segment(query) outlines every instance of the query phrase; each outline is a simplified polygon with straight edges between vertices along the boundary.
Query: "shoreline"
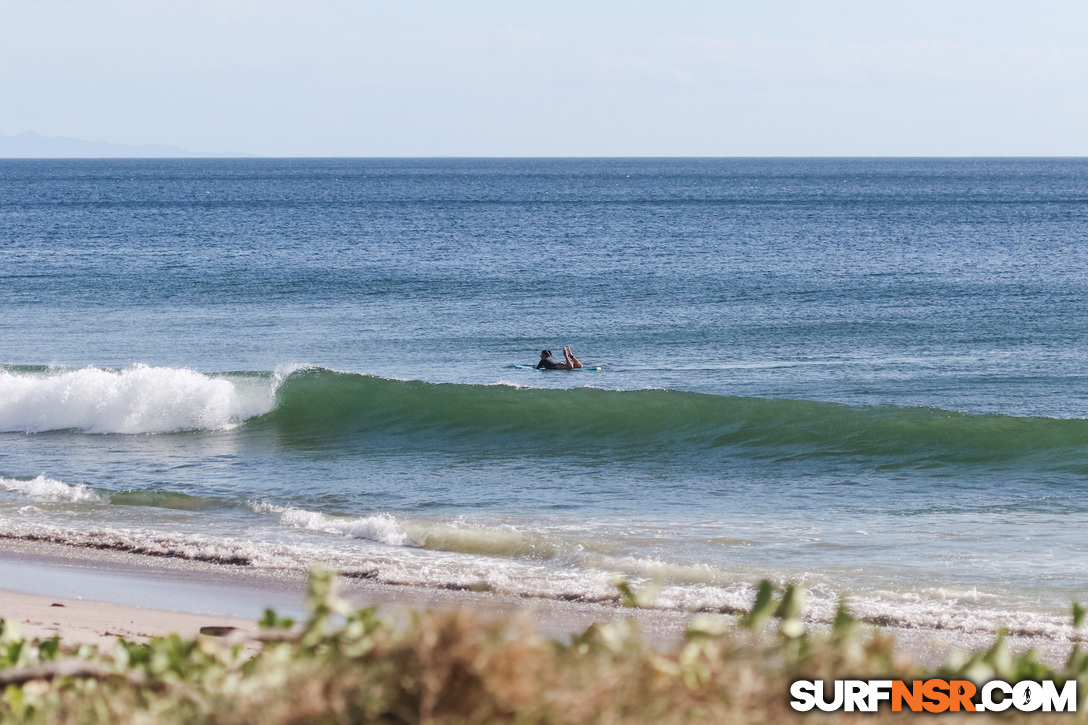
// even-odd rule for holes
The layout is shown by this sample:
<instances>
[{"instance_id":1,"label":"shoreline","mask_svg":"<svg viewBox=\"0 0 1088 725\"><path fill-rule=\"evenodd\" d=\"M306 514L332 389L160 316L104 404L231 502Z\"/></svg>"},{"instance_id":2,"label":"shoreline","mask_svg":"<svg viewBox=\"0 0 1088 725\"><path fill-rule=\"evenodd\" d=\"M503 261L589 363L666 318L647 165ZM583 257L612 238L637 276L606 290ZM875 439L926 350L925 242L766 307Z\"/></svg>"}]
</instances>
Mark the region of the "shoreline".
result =
<instances>
[{"instance_id":1,"label":"shoreline","mask_svg":"<svg viewBox=\"0 0 1088 725\"><path fill-rule=\"evenodd\" d=\"M281 615L299 618L305 614L306 575L302 572L257 570L250 567L82 548L47 542L0 538L0 618L19 623L22 635L28 639L60 636L63 643L108 645L118 635L137 642L172 633L194 637L203 626L232 627L246 633L256 633L258 619L267 607ZM399 585L340 577L337 593L354 607L376 606L384 617L404 623L412 610L466 609L483 619L526 618L540 636L562 640L593 625L635 618L647 643L665 649L679 644L695 613L652 609L626 609L617 604L522 598L493 593ZM897 647L921 666L939 666L955 651L969 652L990 647L996 635L947 630L867 625L896 639ZM1040 660L1053 665L1063 664L1073 644L1069 641L1012 634L1007 641L1014 652L1036 649ZM733 625L734 615L710 615ZM825 625L807 623L812 632L827 630Z\"/></svg>"}]
</instances>

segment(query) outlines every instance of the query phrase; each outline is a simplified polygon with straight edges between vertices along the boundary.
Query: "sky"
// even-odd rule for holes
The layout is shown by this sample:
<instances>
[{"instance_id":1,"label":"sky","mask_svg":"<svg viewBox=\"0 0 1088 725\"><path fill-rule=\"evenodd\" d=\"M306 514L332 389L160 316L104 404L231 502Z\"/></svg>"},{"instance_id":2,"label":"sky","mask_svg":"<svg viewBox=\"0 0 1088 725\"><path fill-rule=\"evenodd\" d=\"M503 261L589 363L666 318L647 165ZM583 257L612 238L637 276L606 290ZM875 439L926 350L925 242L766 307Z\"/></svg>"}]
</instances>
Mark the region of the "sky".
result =
<instances>
[{"instance_id":1,"label":"sky","mask_svg":"<svg viewBox=\"0 0 1088 725\"><path fill-rule=\"evenodd\" d=\"M25 132L127 144L167 144L198 152L292 156L1088 156L1088 4L1080 0L918 0L706 2L407 0L0 0L0 136Z\"/></svg>"}]
</instances>

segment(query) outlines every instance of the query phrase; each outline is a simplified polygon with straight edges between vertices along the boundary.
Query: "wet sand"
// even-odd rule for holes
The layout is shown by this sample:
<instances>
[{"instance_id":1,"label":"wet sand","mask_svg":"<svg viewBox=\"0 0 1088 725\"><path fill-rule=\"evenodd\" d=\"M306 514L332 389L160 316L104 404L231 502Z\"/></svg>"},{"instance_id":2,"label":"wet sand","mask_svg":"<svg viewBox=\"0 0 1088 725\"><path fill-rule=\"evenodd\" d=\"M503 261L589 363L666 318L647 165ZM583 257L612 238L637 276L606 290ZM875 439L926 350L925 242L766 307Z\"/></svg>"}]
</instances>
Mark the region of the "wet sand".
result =
<instances>
[{"instance_id":1,"label":"wet sand","mask_svg":"<svg viewBox=\"0 0 1088 725\"><path fill-rule=\"evenodd\" d=\"M257 631L256 622L267 607L287 616L299 617L305 614L306 577L301 573L269 571L165 557L150 557L107 550L92 550L39 541L0 540L0 618L19 624L23 637L34 638L60 635L63 643L109 645L118 636L137 641L173 633L193 637L204 627L233 627L244 633ZM665 648L679 643L693 615L685 612L625 609L615 604L515 598L491 593L389 585L364 579L340 579L338 593L355 606L376 606L392 621L404 621L411 609L467 608L484 618L526 616L541 635L562 639L595 623L636 617L649 643ZM966 651L990 646L995 638L992 634L920 629L884 628L918 664L937 665L954 650ZM1015 636L1009 640L1014 650L1036 649L1043 660L1059 666L1068 654L1071 642ZM732 623L730 615L714 615Z\"/></svg>"}]
</instances>

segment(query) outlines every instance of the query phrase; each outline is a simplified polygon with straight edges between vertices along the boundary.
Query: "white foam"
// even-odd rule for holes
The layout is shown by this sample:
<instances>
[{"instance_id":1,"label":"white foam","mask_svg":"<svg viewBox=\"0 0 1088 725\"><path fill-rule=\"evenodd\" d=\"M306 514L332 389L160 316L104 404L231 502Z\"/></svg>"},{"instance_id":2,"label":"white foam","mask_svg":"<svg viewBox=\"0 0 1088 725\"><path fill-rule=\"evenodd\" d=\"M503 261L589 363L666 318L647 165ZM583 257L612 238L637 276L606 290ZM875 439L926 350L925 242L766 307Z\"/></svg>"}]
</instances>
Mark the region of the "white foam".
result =
<instances>
[{"instance_id":1,"label":"white foam","mask_svg":"<svg viewBox=\"0 0 1088 725\"><path fill-rule=\"evenodd\" d=\"M0 518L0 534L10 538L17 538L32 541L43 541L99 550L113 550L157 557L165 557L225 564L246 564L257 567L271 568L298 567L298 562L290 558L290 551L280 546L242 541L193 533L174 533L145 529L135 529L107 527L80 529L31 521L22 521Z\"/></svg>"},{"instance_id":2,"label":"white foam","mask_svg":"<svg viewBox=\"0 0 1088 725\"><path fill-rule=\"evenodd\" d=\"M248 529L235 535L210 535L201 531L175 531L95 525L75 528L68 519L48 521L50 511L0 517L0 536L36 541L42 540L95 549L110 549L144 555L302 572L319 562L333 570L366 576L381 583L443 588L474 588L481 584L498 595L611 603L617 601L616 571L555 565L554 561L502 559L425 549L408 545L393 518L387 514L349 520L265 503L250 503L255 512L276 515L288 536L282 541L271 540L261 528ZM1009 626L1013 634L1067 642L1073 633L1065 613L1021 610L1015 607L974 605L961 599L933 599L916 591L911 593L871 592L850 597L847 604L854 615L869 621L902 628L939 631L942 636L990 636L998 627ZM649 608L678 611L738 612L750 609L756 593L752 582L723 580L703 583L664 582ZM833 623L841 592L818 587L810 590L803 618L810 623L825 626ZM627 568L657 574L655 567L629 560ZM392 543L397 546L362 546L349 537ZM301 535L314 530L337 535L324 541ZM636 576L628 580L637 590L649 585L647 578ZM51 488L43 481L41 491Z\"/></svg>"},{"instance_id":3,"label":"white foam","mask_svg":"<svg viewBox=\"0 0 1088 725\"><path fill-rule=\"evenodd\" d=\"M250 508L256 512L278 515L282 526L307 530L359 539L363 539L394 546L405 546L409 544L409 538L399 527L396 521L391 515L383 513L372 516L353 518L331 516L321 513L290 507L283 507L263 502L250 502Z\"/></svg>"},{"instance_id":4,"label":"white foam","mask_svg":"<svg viewBox=\"0 0 1088 725\"><path fill-rule=\"evenodd\" d=\"M0 490L21 494L39 500L78 502L105 503L104 497L84 484L70 485L41 475L33 479L27 480L0 477Z\"/></svg>"},{"instance_id":5,"label":"white foam","mask_svg":"<svg viewBox=\"0 0 1088 725\"><path fill-rule=\"evenodd\" d=\"M249 418L269 412L274 405L276 383L240 386L230 379L206 375L187 369L137 365L118 371L90 367L78 370L43 373L16 373L0 370L0 432L37 432L72 429L88 433L146 434L194 430L221 430L235 427Z\"/></svg>"}]
</instances>

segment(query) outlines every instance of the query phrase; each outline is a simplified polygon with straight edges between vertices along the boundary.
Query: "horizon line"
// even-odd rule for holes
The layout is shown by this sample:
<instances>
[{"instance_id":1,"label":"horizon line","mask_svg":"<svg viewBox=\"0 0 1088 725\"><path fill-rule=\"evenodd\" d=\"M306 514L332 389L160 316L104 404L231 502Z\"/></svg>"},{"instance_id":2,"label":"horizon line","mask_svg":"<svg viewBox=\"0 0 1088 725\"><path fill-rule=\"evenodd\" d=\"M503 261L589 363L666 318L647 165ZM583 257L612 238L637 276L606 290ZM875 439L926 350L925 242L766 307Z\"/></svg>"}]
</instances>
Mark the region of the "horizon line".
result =
<instances>
[{"instance_id":1,"label":"horizon line","mask_svg":"<svg viewBox=\"0 0 1088 725\"><path fill-rule=\"evenodd\" d=\"M359 155L270 155L192 152L191 155L151 156L0 156L0 161L109 161L132 160L155 161L175 160L180 161L207 160L485 160L596 160L619 159L651 160L766 159L865 159L870 160L889 159L914 160L937 159L1088 159L1088 155L972 154L947 154L925 155L916 154L844 155L814 154L787 154L777 155L755 154L721 155L647 155L629 154L607 155Z\"/></svg>"}]
</instances>

